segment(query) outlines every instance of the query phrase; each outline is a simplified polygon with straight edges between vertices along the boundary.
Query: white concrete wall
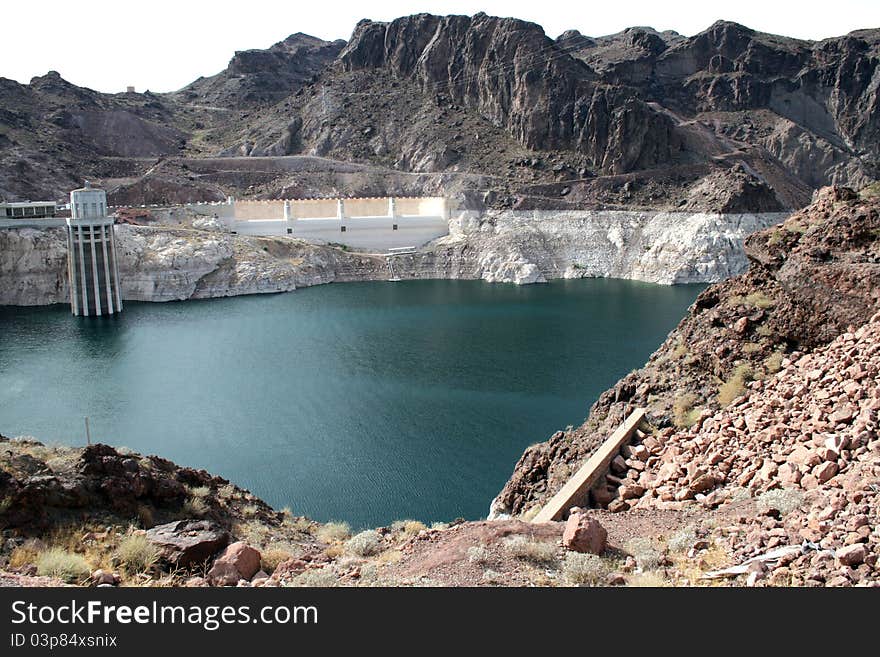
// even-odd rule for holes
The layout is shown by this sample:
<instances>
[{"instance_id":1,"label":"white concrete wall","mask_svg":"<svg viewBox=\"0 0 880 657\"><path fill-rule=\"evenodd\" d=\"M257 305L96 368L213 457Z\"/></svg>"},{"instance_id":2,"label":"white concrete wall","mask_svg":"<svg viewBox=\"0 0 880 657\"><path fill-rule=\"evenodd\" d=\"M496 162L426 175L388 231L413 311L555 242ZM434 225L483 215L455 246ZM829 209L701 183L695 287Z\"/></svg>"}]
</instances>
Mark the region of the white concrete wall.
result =
<instances>
[{"instance_id":1,"label":"white concrete wall","mask_svg":"<svg viewBox=\"0 0 880 657\"><path fill-rule=\"evenodd\" d=\"M336 242L355 248L378 251L407 246L419 247L432 240L448 234L448 222L441 217L399 217L394 220L388 217L357 217L347 219L343 222L325 219L304 219L293 221L294 227L293 236L312 242L323 243ZM341 232L341 225L345 225L347 231ZM398 229L392 230L396 222Z\"/></svg>"},{"instance_id":2,"label":"white concrete wall","mask_svg":"<svg viewBox=\"0 0 880 657\"><path fill-rule=\"evenodd\" d=\"M348 218L341 222L335 218L296 219L288 222L282 220L250 221L237 221L232 223L232 229L240 234L253 235L288 235L287 229L292 228L291 236L318 244L335 243L344 244L353 248L364 249L378 252L393 248L411 246L418 247L434 239L448 234L448 222L442 217L399 217L393 220L389 216ZM340 229L344 224L346 228L345 233ZM396 222L398 230L392 229Z\"/></svg>"}]
</instances>

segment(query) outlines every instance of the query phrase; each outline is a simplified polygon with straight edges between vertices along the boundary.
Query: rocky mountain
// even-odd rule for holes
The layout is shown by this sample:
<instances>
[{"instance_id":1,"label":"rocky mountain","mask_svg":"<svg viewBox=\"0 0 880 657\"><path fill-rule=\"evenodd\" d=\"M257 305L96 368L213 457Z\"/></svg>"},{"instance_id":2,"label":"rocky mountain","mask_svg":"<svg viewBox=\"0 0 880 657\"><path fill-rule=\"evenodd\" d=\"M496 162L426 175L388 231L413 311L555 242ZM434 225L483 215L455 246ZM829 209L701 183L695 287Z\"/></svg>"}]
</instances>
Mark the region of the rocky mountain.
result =
<instances>
[{"instance_id":1,"label":"rocky mountain","mask_svg":"<svg viewBox=\"0 0 880 657\"><path fill-rule=\"evenodd\" d=\"M428 191L460 196L470 204L533 209L600 207L771 210L802 207L815 187L834 182L859 187L878 177L878 96L880 30L865 30L817 43L764 34L733 23L719 22L693 37L638 27L610 36L586 37L573 29L552 40L535 24L511 18L417 15L388 22L361 21L346 44L295 34L268 49L237 52L225 71L169 94L101 94L69 85L53 73L23 86L7 80L0 81L0 193L10 197L57 196L85 174L100 179L122 203L298 193L371 194ZM340 169L355 163L364 174L339 178ZM300 158L309 158L309 177L298 176Z\"/></svg>"},{"instance_id":2,"label":"rocky mountain","mask_svg":"<svg viewBox=\"0 0 880 657\"><path fill-rule=\"evenodd\" d=\"M265 50L237 51L224 70L213 76L196 80L173 95L182 103L199 104L231 109L274 103L296 92L307 82L321 73L326 66L334 60L345 45L345 41L327 42L302 33L295 33Z\"/></svg>"}]
</instances>

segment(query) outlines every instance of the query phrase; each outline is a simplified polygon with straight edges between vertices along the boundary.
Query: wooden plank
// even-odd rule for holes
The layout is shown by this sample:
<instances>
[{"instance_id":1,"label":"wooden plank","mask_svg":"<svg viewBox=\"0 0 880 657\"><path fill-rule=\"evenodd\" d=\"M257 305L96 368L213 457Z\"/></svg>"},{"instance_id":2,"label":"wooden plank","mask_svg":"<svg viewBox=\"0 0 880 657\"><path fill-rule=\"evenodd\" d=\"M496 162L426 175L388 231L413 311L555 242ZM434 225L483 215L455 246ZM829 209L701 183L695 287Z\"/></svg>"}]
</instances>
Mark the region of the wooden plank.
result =
<instances>
[{"instance_id":1,"label":"wooden plank","mask_svg":"<svg viewBox=\"0 0 880 657\"><path fill-rule=\"evenodd\" d=\"M564 512L576 504L576 500L583 498L601 475L605 474L612 460L618 453L620 449L631 437L641 424L645 416L645 409L637 407L614 432L593 454L586 462L553 497L533 519L531 523L543 523L560 519Z\"/></svg>"}]
</instances>

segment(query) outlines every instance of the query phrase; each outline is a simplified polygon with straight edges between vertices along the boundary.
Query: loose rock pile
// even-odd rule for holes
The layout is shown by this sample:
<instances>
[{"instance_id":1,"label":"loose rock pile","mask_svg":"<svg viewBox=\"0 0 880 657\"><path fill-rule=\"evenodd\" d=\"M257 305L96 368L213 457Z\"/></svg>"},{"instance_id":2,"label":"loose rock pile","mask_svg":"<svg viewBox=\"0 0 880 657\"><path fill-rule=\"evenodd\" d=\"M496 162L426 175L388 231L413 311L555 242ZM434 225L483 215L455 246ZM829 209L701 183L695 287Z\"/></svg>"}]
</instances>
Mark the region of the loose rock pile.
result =
<instances>
[{"instance_id":1,"label":"loose rock pile","mask_svg":"<svg viewBox=\"0 0 880 657\"><path fill-rule=\"evenodd\" d=\"M773 584L848 585L860 582L879 582L880 529L880 442L877 431L880 408L880 313L862 328L844 333L826 347L805 356L796 352L782 362L783 369L773 378L751 383L749 391L715 414L704 413L689 431L676 433L669 429L645 440L614 460L608 482L617 485L617 497L608 506L612 510L631 508L680 508L695 503L714 508L755 498L760 514L739 516L737 524L715 530L718 540L743 560L784 545L803 545L803 549L775 561L767 576ZM611 493L603 488L594 498Z\"/></svg>"}]
</instances>

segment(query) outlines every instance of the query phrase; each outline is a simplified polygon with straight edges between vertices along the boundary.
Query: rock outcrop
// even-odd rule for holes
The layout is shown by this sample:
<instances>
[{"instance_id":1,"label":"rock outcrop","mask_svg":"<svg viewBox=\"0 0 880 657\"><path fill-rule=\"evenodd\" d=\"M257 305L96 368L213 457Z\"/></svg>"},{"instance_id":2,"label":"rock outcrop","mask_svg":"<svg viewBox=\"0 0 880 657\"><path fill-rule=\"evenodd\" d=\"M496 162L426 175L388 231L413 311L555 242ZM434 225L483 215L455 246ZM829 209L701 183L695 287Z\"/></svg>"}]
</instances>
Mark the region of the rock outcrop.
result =
<instances>
[{"instance_id":1,"label":"rock outcrop","mask_svg":"<svg viewBox=\"0 0 880 657\"><path fill-rule=\"evenodd\" d=\"M340 40L329 42L301 33L295 33L265 50L237 51L224 71L210 77L198 79L174 94L180 102L192 104L204 104L226 108L239 108L276 102L294 93L335 59L344 46L346 41Z\"/></svg>"},{"instance_id":2,"label":"rock outcrop","mask_svg":"<svg viewBox=\"0 0 880 657\"><path fill-rule=\"evenodd\" d=\"M229 533L218 525L209 521L199 520L183 520L156 526L146 531L146 538L160 550L160 557L173 566L185 567L205 562L225 547L229 540Z\"/></svg>"}]
</instances>

